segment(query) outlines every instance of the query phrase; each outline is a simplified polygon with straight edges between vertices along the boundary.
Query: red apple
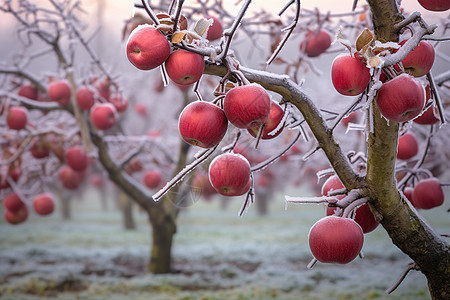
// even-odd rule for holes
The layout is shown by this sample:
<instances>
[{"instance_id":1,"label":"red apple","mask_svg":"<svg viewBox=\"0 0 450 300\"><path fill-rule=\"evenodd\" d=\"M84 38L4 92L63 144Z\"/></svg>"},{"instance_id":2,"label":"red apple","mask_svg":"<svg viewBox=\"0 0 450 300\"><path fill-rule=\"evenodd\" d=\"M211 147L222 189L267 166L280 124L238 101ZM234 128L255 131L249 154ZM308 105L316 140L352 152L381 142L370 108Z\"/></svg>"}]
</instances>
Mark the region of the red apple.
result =
<instances>
[{"instance_id":1,"label":"red apple","mask_svg":"<svg viewBox=\"0 0 450 300\"><path fill-rule=\"evenodd\" d=\"M100 103L93 106L90 111L90 117L91 121L95 127L99 130L106 130L112 127L116 124L117 120L117 111L114 105L107 103Z\"/></svg>"},{"instance_id":2,"label":"red apple","mask_svg":"<svg viewBox=\"0 0 450 300\"><path fill-rule=\"evenodd\" d=\"M412 196L413 201L415 208L426 209L430 209L442 205L444 201L444 194L439 180L435 178L429 178L424 180L419 181L414 188Z\"/></svg>"},{"instance_id":3,"label":"red apple","mask_svg":"<svg viewBox=\"0 0 450 300\"><path fill-rule=\"evenodd\" d=\"M271 101L270 111L267 120L266 120L261 139L272 139L279 135L283 130L283 128L280 128L275 134L271 135L268 134L270 133L276 129L282 120L284 116L284 112L280 105L277 103L273 101ZM259 131L260 127L253 127L248 129L248 132L254 137L256 137Z\"/></svg>"},{"instance_id":4,"label":"red apple","mask_svg":"<svg viewBox=\"0 0 450 300\"><path fill-rule=\"evenodd\" d=\"M217 106L211 103L204 101L196 101L187 105L180 114L178 125L180 134L182 136L183 140L190 144L205 148L210 148L220 143L227 130L228 122L224 112Z\"/></svg>"},{"instance_id":5,"label":"red apple","mask_svg":"<svg viewBox=\"0 0 450 300\"><path fill-rule=\"evenodd\" d=\"M13 212L7 209L4 212L4 217L7 222L13 225L19 224L25 221L28 217L28 210L27 206L23 205L17 212Z\"/></svg>"},{"instance_id":6,"label":"red apple","mask_svg":"<svg viewBox=\"0 0 450 300\"><path fill-rule=\"evenodd\" d=\"M70 101L71 94L71 90L70 86L68 82L64 80L58 80L51 82L49 86L48 87L48 95L51 101L57 102L61 105L65 105L69 103Z\"/></svg>"},{"instance_id":7,"label":"red apple","mask_svg":"<svg viewBox=\"0 0 450 300\"><path fill-rule=\"evenodd\" d=\"M55 204L54 205L54 200L52 195L48 193L44 193L37 195L33 200L33 207L36 213L43 216L51 214L54 210Z\"/></svg>"},{"instance_id":8,"label":"red apple","mask_svg":"<svg viewBox=\"0 0 450 300\"><path fill-rule=\"evenodd\" d=\"M136 27L131 33L128 39L126 50L129 61L137 68L143 70L150 70L156 68L166 61L170 53L170 45L165 36L158 30L152 26L147 24L143 24Z\"/></svg>"},{"instance_id":9,"label":"red apple","mask_svg":"<svg viewBox=\"0 0 450 300\"><path fill-rule=\"evenodd\" d=\"M40 138L34 138L31 143L30 150L32 156L38 159L44 158L49 156L50 152L50 150L49 148L44 141Z\"/></svg>"},{"instance_id":10,"label":"red apple","mask_svg":"<svg viewBox=\"0 0 450 300\"><path fill-rule=\"evenodd\" d=\"M377 98L377 105L382 115L388 120L396 122L406 122L413 119L421 113L425 103L424 89L420 82L410 75L402 74L383 84L378 91Z\"/></svg>"},{"instance_id":11,"label":"red apple","mask_svg":"<svg viewBox=\"0 0 450 300\"><path fill-rule=\"evenodd\" d=\"M347 127L350 122L352 123L356 123L358 120L358 112L356 111L354 111L347 116L342 119L341 123L345 126Z\"/></svg>"},{"instance_id":12,"label":"red apple","mask_svg":"<svg viewBox=\"0 0 450 300\"><path fill-rule=\"evenodd\" d=\"M89 110L93 106L95 102L94 93L90 88L84 86L80 88L77 92L76 96L77 102L81 110Z\"/></svg>"},{"instance_id":13,"label":"red apple","mask_svg":"<svg viewBox=\"0 0 450 300\"><path fill-rule=\"evenodd\" d=\"M34 85L28 84L27 85L23 85L19 88L18 93L19 96L27 98L33 100L37 100L38 98L38 90Z\"/></svg>"},{"instance_id":14,"label":"red apple","mask_svg":"<svg viewBox=\"0 0 450 300\"><path fill-rule=\"evenodd\" d=\"M153 189L161 187L162 181L162 177L160 172L155 170L149 170L145 172L144 175L143 179L144 183L148 188Z\"/></svg>"},{"instance_id":15,"label":"red apple","mask_svg":"<svg viewBox=\"0 0 450 300\"><path fill-rule=\"evenodd\" d=\"M206 16L205 18L208 20L212 19L213 20L213 24L209 27L206 38L210 41L213 41L218 39L222 37L223 35L223 27L221 22L217 17L213 16Z\"/></svg>"},{"instance_id":16,"label":"red apple","mask_svg":"<svg viewBox=\"0 0 450 300\"><path fill-rule=\"evenodd\" d=\"M362 248L364 240L363 232L361 228L354 220L347 218L343 218L335 216L328 216L321 219L314 224L310 230L308 235L310 249L313 255L318 261L326 263L336 263L345 264L350 262L358 256Z\"/></svg>"},{"instance_id":17,"label":"red apple","mask_svg":"<svg viewBox=\"0 0 450 300\"><path fill-rule=\"evenodd\" d=\"M270 113L271 101L269 96L264 88L257 84L253 83L254 84L245 85L236 87L227 92L223 104L225 114L230 122L236 127L246 129L260 126L265 123Z\"/></svg>"},{"instance_id":18,"label":"red apple","mask_svg":"<svg viewBox=\"0 0 450 300\"><path fill-rule=\"evenodd\" d=\"M183 85L188 85L192 84L196 82L200 79L203 74L205 65L203 56L183 49L180 49L173 52L169 57L165 63L167 74L172 81L178 84Z\"/></svg>"},{"instance_id":19,"label":"red apple","mask_svg":"<svg viewBox=\"0 0 450 300\"><path fill-rule=\"evenodd\" d=\"M116 94L110 98L109 102L113 104L119 114L125 112L128 106L128 100L124 98L123 98L121 94Z\"/></svg>"},{"instance_id":20,"label":"red apple","mask_svg":"<svg viewBox=\"0 0 450 300\"><path fill-rule=\"evenodd\" d=\"M420 77L426 75L431 69L433 65L435 57L435 52L433 47L428 41L422 41L402 60L402 64L406 72L415 77ZM403 46L406 42L406 39L399 44Z\"/></svg>"},{"instance_id":21,"label":"red apple","mask_svg":"<svg viewBox=\"0 0 450 300\"><path fill-rule=\"evenodd\" d=\"M316 57L325 52L331 45L331 39L330 34L325 31L321 29L318 32L314 31L309 31L306 35L304 40L300 44L300 50L305 52L308 57Z\"/></svg>"},{"instance_id":22,"label":"red apple","mask_svg":"<svg viewBox=\"0 0 450 300\"><path fill-rule=\"evenodd\" d=\"M363 205L357 208L355 212L355 219L354 219L361 227L363 231L363 233L368 233L374 230L378 227L379 223L375 219L375 218L368 205L367 204L363 204ZM328 206L326 212L327 216L334 215L337 208L335 207Z\"/></svg>"},{"instance_id":23,"label":"red apple","mask_svg":"<svg viewBox=\"0 0 450 300\"><path fill-rule=\"evenodd\" d=\"M9 108L6 118L6 121L7 125L10 129L19 130L24 129L27 123L28 118L27 109L23 107L15 106Z\"/></svg>"},{"instance_id":24,"label":"red apple","mask_svg":"<svg viewBox=\"0 0 450 300\"><path fill-rule=\"evenodd\" d=\"M58 177L62 184L64 188L71 190L78 188L82 181L82 175L78 172L74 170L70 167L68 165L64 165L59 169L58 173Z\"/></svg>"},{"instance_id":25,"label":"red apple","mask_svg":"<svg viewBox=\"0 0 450 300\"><path fill-rule=\"evenodd\" d=\"M82 147L77 145L69 148L65 151L65 160L68 166L69 165L73 170L78 171L85 171L88 166L88 156L87 156L85 151Z\"/></svg>"},{"instance_id":26,"label":"red apple","mask_svg":"<svg viewBox=\"0 0 450 300\"><path fill-rule=\"evenodd\" d=\"M138 159L134 158L126 164L125 168L126 172L130 174L141 171L143 168L142 164Z\"/></svg>"},{"instance_id":27,"label":"red apple","mask_svg":"<svg viewBox=\"0 0 450 300\"><path fill-rule=\"evenodd\" d=\"M449 9L450 9L450 1L446 0L418 0L419 4L424 8L431 11L437 11L435 12L445 11Z\"/></svg>"},{"instance_id":28,"label":"red apple","mask_svg":"<svg viewBox=\"0 0 450 300\"><path fill-rule=\"evenodd\" d=\"M423 125L431 125L436 123L440 121L441 120L437 117L439 116L438 108L433 104L428 107L423 113L414 119L413 120L415 123Z\"/></svg>"},{"instance_id":29,"label":"red apple","mask_svg":"<svg viewBox=\"0 0 450 300\"><path fill-rule=\"evenodd\" d=\"M332 175L326 180L322 186L321 192L323 196L328 196L329 192L336 190L342 189L345 187L344 186L341 181L337 175Z\"/></svg>"},{"instance_id":30,"label":"red apple","mask_svg":"<svg viewBox=\"0 0 450 300\"><path fill-rule=\"evenodd\" d=\"M226 196L238 196L247 192L249 187L248 186L249 180L251 180L250 175L251 174L250 165L247 159L243 155L232 153L225 153L214 158L209 167L209 177L211 184L215 189L219 193Z\"/></svg>"},{"instance_id":31,"label":"red apple","mask_svg":"<svg viewBox=\"0 0 450 300\"><path fill-rule=\"evenodd\" d=\"M369 70L363 62L356 58L352 56L348 55L339 55L333 60L331 72L332 80L333 85L338 92L343 95L352 96L358 95L362 93L366 88L371 78Z\"/></svg>"},{"instance_id":32,"label":"red apple","mask_svg":"<svg viewBox=\"0 0 450 300\"><path fill-rule=\"evenodd\" d=\"M6 209L14 213L19 211L23 206L25 206L24 202L22 201L16 193L9 193L3 200L3 205L5 208Z\"/></svg>"},{"instance_id":33,"label":"red apple","mask_svg":"<svg viewBox=\"0 0 450 300\"><path fill-rule=\"evenodd\" d=\"M147 106L145 104L137 102L134 106L134 111L139 115L143 117L148 117L148 113Z\"/></svg>"},{"instance_id":34,"label":"red apple","mask_svg":"<svg viewBox=\"0 0 450 300\"><path fill-rule=\"evenodd\" d=\"M111 87L111 82L109 78L105 78L104 80L96 80L95 83L95 88L97 91L99 96L104 100L108 101L110 100L111 92L110 85Z\"/></svg>"},{"instance_id":35,"label":"red apple","mask_svg":"<svg viewBox=\"0 0 450 300\"><path fill-rule=\"evenodd\" d=\"M402 160L406 160L411 158L415 156L418 152L419 145L416 137L414 133L413 133L409 131L408 132L401 136L398 141L398 147L397 158Z\"/></svg>"}]
</instances>

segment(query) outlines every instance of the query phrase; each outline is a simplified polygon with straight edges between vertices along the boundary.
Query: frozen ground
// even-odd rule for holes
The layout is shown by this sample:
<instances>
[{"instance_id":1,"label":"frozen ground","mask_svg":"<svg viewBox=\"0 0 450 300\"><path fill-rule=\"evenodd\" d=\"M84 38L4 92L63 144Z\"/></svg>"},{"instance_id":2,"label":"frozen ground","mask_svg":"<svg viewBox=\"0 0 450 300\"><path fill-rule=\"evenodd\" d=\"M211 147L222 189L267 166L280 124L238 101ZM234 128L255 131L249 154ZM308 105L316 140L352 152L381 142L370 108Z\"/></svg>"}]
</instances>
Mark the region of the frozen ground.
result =
<instances>
[{"instance_id":1,"label":"frozen ground","mask_svg":"<svg viewBox=\"0 0 450 300\"><path fill-rule=\"evenodd\" d=\"M44 298L65 299L199 299L203 300L226 299L429 299L425 279L419 272L412 272L392 295L385 295L384 290L392 285L410 260L391 244L381 227L367 235L363 250L366 258L356 260L346 266L318 264L313 270L307 270L306 266L311 258L307 244L307 234L310 227L323 213L322 207L310 205L290 205L286 212L281 194L271 203L269 216L258 217L254 208L242 218L236 216L240 206L240 199L234 199L226 211L221 210L218 201L210 203L199 201L181 214L173 252L174 266L179 272L175 274L155 276L145 272L149 254L149 229L145 215L134 210L138 227L135 231L122 230L119 212L111 208L107 212L101 212L96 192L89 192L83 201L73 201L74 219L67 222L61 222L59 212L45 218L32 215L27 223L17 226L9 226L0 220L0 299L40 299ZM438 230L449 231L450 224L447 213L443 211L427 212L427 217Z\"/></svg>"}]
</instances>

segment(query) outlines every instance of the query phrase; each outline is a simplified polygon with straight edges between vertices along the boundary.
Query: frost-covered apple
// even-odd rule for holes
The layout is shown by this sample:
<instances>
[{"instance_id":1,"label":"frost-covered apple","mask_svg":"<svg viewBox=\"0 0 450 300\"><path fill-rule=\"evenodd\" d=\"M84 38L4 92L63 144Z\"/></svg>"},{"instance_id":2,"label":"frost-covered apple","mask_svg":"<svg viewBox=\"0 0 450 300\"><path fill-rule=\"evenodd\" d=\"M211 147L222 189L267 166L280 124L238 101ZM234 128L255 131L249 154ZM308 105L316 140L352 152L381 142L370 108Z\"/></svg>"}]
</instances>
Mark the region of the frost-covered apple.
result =
<instances>
[{"instance_id":1,"label":"frost-covered apple","mask_svg":"<svg viewBox=\"0 0 450 300\"><path fill-rule=\"evenodd\" d=\"M345 264L350 262L356 258L362 249L364 238L363 232L360 226L352 219L333 216L327 216L317 221L310 229L308 237L310 250L315 258L319 261L325 263L336 263Z\"/></svg>"},{"instance_id":2,"label":"frost-covered apple","mask_svg":"<svg viewBox=\"0 0 450 300\"><path fill-rule=\"evenodd\" d=\"M209 167L209 177L211 184L216 190L219 193L226 196L238 196L247 192L250 187L249 184L251 171L249 162L245 157L239 154L231 153L225 153L214 158Z\"/></svg>"},{"instance_id":3,"label":"frost-covered apple","mask_svg":"<svg viewBox=\"0 0 450 300\"><path fill-rule=\"evenodd\" d=\"M137 27L132 31L127 42L126 51L128 60L137 68L143 70L150 70L156 68L166 61L170 53L170 45L165 36L161 32L151 25L145 24Z\"/></svg>"},{"instance_id":4,"label":"frost-covered apple","mask_svg":"<svg viewBox=\"0 0 450 300\"><path fill-rule=\"evenodd\" d=\"M222 109L211 103L204 101L196 101L189 104L185 107L180 115L178 125L180 134L184 141L190 144L204 148L210 148L220 143L226 132L228 125L228 121Z\"/></svg>"},{"instance_id":5,"label":"frost-covered apple","mask_svg":"<svg viewBox=\"0 0 450 300\"><path fill-rule=\"evenodd\" d=\"M224 112L231 124L239 128L246 129L260 126L266 122L270 112L271 100L266 90L258 84L252 83L254 84L245 85L236 87L227 92L224 101Z\"/></svg>"},{"instance_id":6,"label":"frost-covered apple","mask_svg":"<svg viewBox=\"0 0 450 300\"><path fill-rule=\"evenodd\" d=\"M203 74L205 65L204 61L203 56L183 49L180 49L173 52L169 57L165 63L167 74L172 81L178 84L183 85L188 85L192 84L196 82L200 79Z\"/></svg>"},{"instance_id":7,"label":"frost-covered apple","mask_svg":"<svg viewBox=\"0 0 450 300\"><path fill-rule=\"evenodd\" d=\"M383 84L379 90L378 90L376 102L381 114L388 120L396 122L406 122L413 119L421 113L425 103L424 89L420 82L412 76L407 74L402 74Z\"/></svg>"},{"instance_id":8,"label":"frost-covered apple","mask_svg":"<svg viewBox=\"0 0 450 300\"><path fill-rule=\"evenodd\" d=\"M350 55L339 55L333 60L331 72L332 81L333 85L338 92L343 95L352 96L358 95L362 93L366 88L371 78L369 70L363 62L356 58Z\"/></svg>"}]
</instances>

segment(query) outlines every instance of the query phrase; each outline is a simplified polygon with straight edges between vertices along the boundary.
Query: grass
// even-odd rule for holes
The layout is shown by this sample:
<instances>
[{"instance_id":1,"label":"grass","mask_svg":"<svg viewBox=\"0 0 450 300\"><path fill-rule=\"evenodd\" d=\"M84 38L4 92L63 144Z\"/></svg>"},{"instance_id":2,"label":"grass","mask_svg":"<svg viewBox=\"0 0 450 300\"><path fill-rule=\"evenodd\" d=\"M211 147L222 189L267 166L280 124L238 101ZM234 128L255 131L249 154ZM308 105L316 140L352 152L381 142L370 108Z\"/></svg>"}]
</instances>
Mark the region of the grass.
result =
<instances>
[{"instance_id":1,"label":"grass","mask_svg":"<svg viewBox=\"0 0 450 300\"><path fill-rule=\"evenodd\" d=\"M412 272L392 295L386 295L383 291L393 284L410 260L391 244L382 227L366 235L364 249L365 258L356 260L347 265L317 264L313 270L308 270L306 266L311 258L307 243L308 229L323 215L323 207L313 205L290 205L286 211L282 195L277 195L270 205L270 215L258 216L254 207L243 217L237 217L241 199L232 199L224 211L218 198L211 202L198 201L180 214L173 252L173 261L178 273L163 275L147 274L145 270L149 258L150 231L146 216L135 209L136 230L127 231L122 228L119 211L111 208L105 212L101 210L95 191L89 191L82 200L73 199L73 220L61 223L59 212L45 218L32 215L27 222L18 226L10 226L1 221L0 230L0 299L40 299L44 298L69 299L205 299L391 299L429 299L425 277L417 272ZM425 213L438 229L448 228L448 215L439 211Z\"/></svg>"}]
</instances>

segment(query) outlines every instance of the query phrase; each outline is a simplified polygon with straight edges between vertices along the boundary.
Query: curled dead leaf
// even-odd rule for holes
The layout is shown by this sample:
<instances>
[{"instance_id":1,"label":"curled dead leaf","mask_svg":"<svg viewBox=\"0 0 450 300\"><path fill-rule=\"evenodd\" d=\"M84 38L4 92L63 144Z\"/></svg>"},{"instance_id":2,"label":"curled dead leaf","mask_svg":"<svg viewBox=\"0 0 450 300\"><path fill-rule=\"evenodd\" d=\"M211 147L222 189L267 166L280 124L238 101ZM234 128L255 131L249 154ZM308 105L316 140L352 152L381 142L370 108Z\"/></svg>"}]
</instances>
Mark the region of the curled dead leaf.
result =
<instances>
[{"instance_id":1,"label":"curled dead leaf","mask_svg":"<svg viewBox=\"0 0 450 300\"><path fill-rule=\"evenodd\" d=\"M368 47L372 41L374 37L373 33L369 30L370 29L365 28L358 37L356 41L356 47L357 51L359 51L363 49Z\"/></svg>"},{"instance_id":2,"label":"curled dead leaf","mask_svg":"<svg viewBox=\"0 0 450 300\"><path fill-rule=\"evenodd\" d=\"M175 43L180 43L186 35L187 33L184 29L183 31L179 31L174 33L172 36L172 43L177 44Z\"/></svg>"}]
</instances>

